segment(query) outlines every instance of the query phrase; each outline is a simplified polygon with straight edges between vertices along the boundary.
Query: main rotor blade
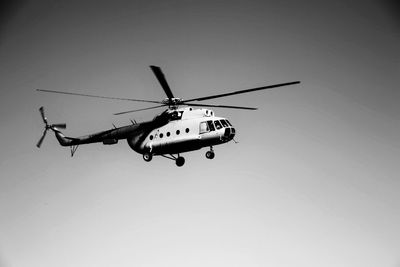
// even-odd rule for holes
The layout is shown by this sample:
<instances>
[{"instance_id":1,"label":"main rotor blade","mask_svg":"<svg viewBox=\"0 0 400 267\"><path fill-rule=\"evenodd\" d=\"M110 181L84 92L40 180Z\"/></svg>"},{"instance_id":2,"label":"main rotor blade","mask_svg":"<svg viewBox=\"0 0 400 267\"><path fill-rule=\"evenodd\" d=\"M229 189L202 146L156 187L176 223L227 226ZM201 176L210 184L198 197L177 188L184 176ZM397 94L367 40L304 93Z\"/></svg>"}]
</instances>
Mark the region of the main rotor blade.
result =
<instances>
[{"instance_id":1,"label":"main rotor blade","mask_svg":"<svg viewBox=\"0 0 400 267\"><path fill-rule=\"evenodd\" d=\"M227 108L236 109L253 110L257 110L257 108L249 107L236 106L224 105L218 105L202 104L187 104L190 106L208 107Z\"/></svg>"},{"instance_id":2,"label":"main rotor blade","mask_svg":"<svg viewBox=\"0 0 400 267\"><path fill-rule=\"evenodd\" d=\"M40 148L43 141L46 135L47 131L47 129L45 129L42 136L41 137L38 142L36 146L39 148Z\"/></svg>"},{"instance_id":3,"label":"main rotor blade","mask_svg":"<svg viewBox=\"0 0 400 267\"><path fill-rule=\"evenodd\" d=\"M39 109L43 122L47 125L47 118L45 116L44 112L44 108L42 105Z\"/></svg>"},{"instance_id":4,"label":"main rotor blade","mask_svg":"<svg viewBox=\"0 0 400 267\"><path fill-rule=\"evenodd\" d=\"M87 94L75 93L60 91L51 90L41 89L35 89L38 91L51 93L55 93L62 94L80 96L89 97L107 99L119 100L130 101L142 102L153 103L157 103L159 104L163 102L150 100L135 99L127 98L109 97L105 96L93 95Z\"/></svg>"},{"instance_id":5,"label":"main rotor blade","mask_svg":"<svg viewBox=\"0 0 400 267\"><path fill-rule=\"evenodd\" d=\"M151 65L150 67L157 78L161 86L165 92L168 98L170 99L174 98L174 97L170 88L160 67Z\"/></svg>"},{"instance_id":6,"label":"main rotor blade","mask_svg":"<svg viewBox=\"0 0 400 267\"><path fill-rule=\"evenodd\" d=\"M140 111L146 110L153 109L161 107L166 106L165 103L164 105L160 105L147 108L138 109L127 111L116 113L112 114L115 115L119 115L129 113Z\"/></svg>"},{"instance_id":7,"label":"main rotor blade","mask_svg":"<svg viewBox=\"0 0 400 267\"><path fill-rule=\"evenodd\" d=\"M200 101L217 98L224 97L228 96L233 95L251 92L261 90L270 89L278 87L286 86L300 83L300 81L295 81L293 82L283 83L260 87L248 89L236 91L228 93L221 94L203 97L190 99L189 100L185 100L184 103L195 101Z\"/></svg>"}]
</instances>

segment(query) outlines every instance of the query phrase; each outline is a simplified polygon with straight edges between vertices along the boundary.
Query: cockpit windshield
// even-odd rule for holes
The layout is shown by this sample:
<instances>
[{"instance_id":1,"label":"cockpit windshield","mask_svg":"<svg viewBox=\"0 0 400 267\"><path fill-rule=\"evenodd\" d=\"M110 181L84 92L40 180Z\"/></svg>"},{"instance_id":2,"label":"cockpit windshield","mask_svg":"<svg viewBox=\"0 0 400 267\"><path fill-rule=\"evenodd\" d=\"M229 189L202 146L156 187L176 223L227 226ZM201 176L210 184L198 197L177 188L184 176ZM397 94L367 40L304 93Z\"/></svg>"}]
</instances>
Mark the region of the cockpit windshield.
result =
<instances>
[{"instance_id":1,"label":"cockpit windshield","mask_svg":"<svg viewBox=\"0 0 400 267\"><path fill-rule=\"evenodd\" d=\"M215 126L217 130L221 129L222 127L221 123L217 120L215 121L214 122Z\"/></svg>"},{"instance_id":2,"label":"cockpit windshield","mask_svg":"<svg viewBox=\"0 0 400 267\"><path fill-rule=\"evenodd\" d=\"M207 121L208 126L210 130L211 131L215 131L215 128L213 123L210 119L209 121Z\"/></svg>"},{"instance_id":3,"label":"cockpit windshield","mask_svg":"<svg viewBox=\"0 0 400 267\"><path fill-rule=\"evenodd\" d=\"M220 120L221 123L223 127L229 127L229 126L226 122L225 120Z\"/></svg>"}]
</instances>

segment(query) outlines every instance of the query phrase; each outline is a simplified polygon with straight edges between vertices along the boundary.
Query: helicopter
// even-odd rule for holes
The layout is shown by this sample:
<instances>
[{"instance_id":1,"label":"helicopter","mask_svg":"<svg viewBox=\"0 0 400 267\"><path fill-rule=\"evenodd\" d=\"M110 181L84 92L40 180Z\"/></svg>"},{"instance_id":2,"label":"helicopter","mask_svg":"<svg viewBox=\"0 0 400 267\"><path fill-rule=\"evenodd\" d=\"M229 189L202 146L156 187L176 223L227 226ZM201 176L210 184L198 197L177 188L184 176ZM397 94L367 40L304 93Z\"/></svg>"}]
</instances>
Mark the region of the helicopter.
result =
<instances>
[{"instance_id":1,"label":"helicopter","mask_svg":"<svg viewBox=\"0 0 400 267\"><path fill-rule=\"evenodd\" d=\"M297 84L301 81L296 81L270 85L225 93L189 99L185 100L174 96L160 67L152 65L150 67L165 93L167 97L161 101L114 97L41 89L35 89L41 92L116 100L142 102L156 104L150 107L114 113L114 115L120 115L145 110L168 107L165 111L155 116L153 120L138 123L131 120L132 124L103 131L79 137L67 137L59 130L66 128L66 123L50 124L45 114L43 105L39 110L45 127L43 133L36 146L40 148L48 131L52 130L60 145L70 147L72 157L80 145L95 143L102 143L106 145L115 145L120 140L126 139L131 149L140 154L146 162L150 162L154 156L161 156L174 161L179 168L185 164L185 158L180 155L186 152L198 150L204 147L210 147L205 155L207 159L215 158L214 146L226 143L234 139L236 132L235 128L227 118L216 116L213 110L207 108L222 108L248 110L254 110L258 108L250 107L196 103L201 101L257 91ZM202 107L197 109L192 107Z\"/></svg>"}]
</instances>

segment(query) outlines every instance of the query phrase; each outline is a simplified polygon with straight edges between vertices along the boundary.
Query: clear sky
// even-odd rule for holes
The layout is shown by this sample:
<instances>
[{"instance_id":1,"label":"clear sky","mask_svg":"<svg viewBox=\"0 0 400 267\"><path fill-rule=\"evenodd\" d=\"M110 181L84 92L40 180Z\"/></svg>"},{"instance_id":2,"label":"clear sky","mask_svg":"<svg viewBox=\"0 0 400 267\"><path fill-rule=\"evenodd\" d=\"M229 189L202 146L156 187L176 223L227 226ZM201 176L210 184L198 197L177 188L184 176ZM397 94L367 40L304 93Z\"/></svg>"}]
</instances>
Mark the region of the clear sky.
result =
<instances>
[{"instance_id":1,"label":"clear sky","mask_svg":"<svg viewBox=\"0 0 400 267\"><path fill-rule=\"evenodd\" d=\"M399 105L400 47L398 5L377 1L94 1L20 1L2 5L0 36L0 114L1 136L0 169L0 266L61 266L350 266L400 266L400 109ZM60 147L50 132L39 151L35 145L44 128L37 108L44 105L50 122L67 122L66 135L77 136L128 124L130 119L141 121L152 119L158 110L115 116L111 113L147 106L143 104L40 93L33 89L38 88L122 97L162 100L165 96L148 65L157 65L162 68L175 95L185 99L277 83L302 80L300 85L213 100L208 103L259 107L259 111L215 110L217 115L228 118L236 127L238 144L231 143L215 147L216 157L212 161L205 158L206 149L185 154L186 165L178 169L171 160L155 157L151 163L146 162L123 141L112 147L95 144L80 147L72 159L67 148Z\"/></svg>"}]
</instances>

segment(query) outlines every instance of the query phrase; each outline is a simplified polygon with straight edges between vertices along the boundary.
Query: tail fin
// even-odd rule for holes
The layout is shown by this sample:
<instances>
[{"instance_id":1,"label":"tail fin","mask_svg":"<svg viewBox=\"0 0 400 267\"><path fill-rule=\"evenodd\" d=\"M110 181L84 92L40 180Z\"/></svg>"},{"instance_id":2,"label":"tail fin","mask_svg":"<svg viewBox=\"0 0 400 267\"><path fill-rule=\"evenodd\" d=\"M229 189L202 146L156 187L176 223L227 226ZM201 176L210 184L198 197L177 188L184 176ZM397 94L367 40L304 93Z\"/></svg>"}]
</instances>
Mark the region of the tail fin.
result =
<instances>
[{"instance_id":1,"label":"tail fin","mask_svg":"<svg viewBox=\"0 0 400 267\"><path fill-rule=\"evenodd\" d=\"M77 143L73 141L77 141L73 138L67 137L59 130L55 127L56 128L52 128L52 129L54 132L57 139L61 146L67 146L76 145Z\"/></svg>"}]
</instances>

